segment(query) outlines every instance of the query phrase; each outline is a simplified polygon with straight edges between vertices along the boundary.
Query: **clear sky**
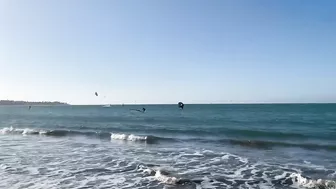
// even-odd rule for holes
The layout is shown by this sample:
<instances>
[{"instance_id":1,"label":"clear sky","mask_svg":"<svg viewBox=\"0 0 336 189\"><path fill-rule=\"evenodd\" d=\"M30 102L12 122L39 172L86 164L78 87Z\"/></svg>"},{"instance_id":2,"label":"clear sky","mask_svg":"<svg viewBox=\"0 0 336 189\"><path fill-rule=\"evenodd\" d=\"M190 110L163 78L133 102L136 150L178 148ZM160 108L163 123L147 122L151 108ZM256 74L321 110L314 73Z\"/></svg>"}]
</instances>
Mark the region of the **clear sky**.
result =
<instances>
[{"instance_id":1,"label":"clear sky","mask_svg":"<svg viewBox=\"0 0 336 189\"><path fill-rule=\"evenodd\" d=\"M37 101L63 101L75 104L130 103L176 103L180 101L187 103L272 102L336 102L336 0L283 0L279 1L257 0L142 0L0 0L0 99L28 100ZM99 97L93 95L97 90Z\"/></svg>"}]
</instances>

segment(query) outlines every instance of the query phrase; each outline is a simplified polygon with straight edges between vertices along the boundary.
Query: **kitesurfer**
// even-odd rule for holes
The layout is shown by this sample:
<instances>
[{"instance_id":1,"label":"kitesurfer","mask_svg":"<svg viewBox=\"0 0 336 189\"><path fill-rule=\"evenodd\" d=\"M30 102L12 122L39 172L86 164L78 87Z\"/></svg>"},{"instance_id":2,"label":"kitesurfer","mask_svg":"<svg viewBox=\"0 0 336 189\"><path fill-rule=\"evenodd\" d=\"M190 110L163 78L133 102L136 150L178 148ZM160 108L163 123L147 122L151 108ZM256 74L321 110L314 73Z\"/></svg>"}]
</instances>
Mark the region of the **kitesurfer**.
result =
<instances>
[{"instance_id":1,"label":"kitesurfer","mask_svg":"<svg viewBox=\"0 0 336 189\"><path fill-rule=\"evenodd\" d=\"M142 110L138 109L129 109L132 110L144 113L146 110L146 108L142 108Z\"/></svg>"},{"instance_id":2,"label":"kitesurfer","mask_svg":"<svg viewBox=\"0 0 336 189\"><path fill-rule=\"evenodd\" d=\"M179 102L178 105L179 108L184 109L184 104L181 102Z\"/></svg>"}]
</instances>

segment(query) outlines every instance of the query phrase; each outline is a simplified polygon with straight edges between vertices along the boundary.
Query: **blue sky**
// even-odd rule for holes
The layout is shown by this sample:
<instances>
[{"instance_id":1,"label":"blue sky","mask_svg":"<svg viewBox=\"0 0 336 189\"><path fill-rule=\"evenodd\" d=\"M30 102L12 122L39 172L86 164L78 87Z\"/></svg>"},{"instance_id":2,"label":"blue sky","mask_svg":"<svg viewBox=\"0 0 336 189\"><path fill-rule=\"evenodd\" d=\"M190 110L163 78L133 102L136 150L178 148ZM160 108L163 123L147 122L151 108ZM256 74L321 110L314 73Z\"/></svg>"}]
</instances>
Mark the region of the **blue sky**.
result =
<instances>
[{"instance_id":1,"label":"blue sky","mask_svg":"<svg viewBox=\"0 0 336 189\"><path fill-rule=\"evenodd\" d=\"M0 99L29 100L57 100L77 104L130 103L174 103L181 101L188 103L230 103L241 102L245 103L264 102L336 102L336 1L292 0L275 1L261 0L224 0L203 1L199 0L146 0L142 1L130 0L48 0L1 0L0 5ZM97 90L99 97L93 95Z\"/></svg>"}]
</instances>

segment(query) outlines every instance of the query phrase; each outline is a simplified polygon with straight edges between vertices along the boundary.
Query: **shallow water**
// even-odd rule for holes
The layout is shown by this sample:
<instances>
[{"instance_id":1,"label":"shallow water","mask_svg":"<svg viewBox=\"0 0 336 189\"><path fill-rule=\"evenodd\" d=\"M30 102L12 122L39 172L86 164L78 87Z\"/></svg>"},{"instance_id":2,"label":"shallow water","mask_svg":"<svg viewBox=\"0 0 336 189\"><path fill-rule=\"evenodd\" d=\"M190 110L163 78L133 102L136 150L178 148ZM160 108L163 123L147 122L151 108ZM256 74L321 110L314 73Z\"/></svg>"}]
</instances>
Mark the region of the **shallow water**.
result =
<instances>
[{"instance_id":1,"label":"shallow water","mask_svg":"<svg viewBox=\"0 0 336 189\"><path fill-rule=\"evenodd\" d=\"M145 106L147 110L144 114L129 109L141 109L143 106L113 106L109 108L98 106L82 106L32 107L31 111L26 107L0 106L0 179L0 188L199 188L336 188L336 104L297 104L295 105L186 105L184 110L179 110L176 105L157 105Z\"/></svg>"}]
</instances>

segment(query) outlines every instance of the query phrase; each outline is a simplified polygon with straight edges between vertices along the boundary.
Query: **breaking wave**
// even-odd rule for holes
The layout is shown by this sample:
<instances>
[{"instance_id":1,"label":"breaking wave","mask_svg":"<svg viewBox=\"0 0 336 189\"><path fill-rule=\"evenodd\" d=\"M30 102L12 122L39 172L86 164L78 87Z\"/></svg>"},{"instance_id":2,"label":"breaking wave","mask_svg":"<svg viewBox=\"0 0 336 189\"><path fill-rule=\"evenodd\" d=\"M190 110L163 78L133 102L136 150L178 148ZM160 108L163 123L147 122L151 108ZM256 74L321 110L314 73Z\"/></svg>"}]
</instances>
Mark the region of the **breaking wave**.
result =
<instances>
[{"instance_id":1,"label":"breaking wave","mask_svg":"<svg viewBox=\"0 0 336 189\"><path fill-rule=\"evenodd\" d=\"M240 186L248 186L254 188L258 186L261 188L266 188L289 187L293 188L322 189L336 189L336 182L331 180L317 179L317 180L302 176L300 173L291 173L286 171L279 175L275 175L274 177L264 177L244 179L238 179L244 175L237 175L237 178L231 178L227 176L221 177L197 179L192 179L186 178L189 176L182 176L178 173L172 173L166 170L159 167L149 165L148 166L141 164L143 165L138 165L137 169L142 172L146 175L152 177L159 182L169 185L207 185L211 188L217 188L216 185L221 186L225 185L229 188L235 187L240 188Z\"/></svg>"},{"instance_id":2,"label":"breaking wave","mask_svg":"<svg viewBox=\"0 0 336 189\"><path fill-rule=\"evenodd\" d=\"M159 136L149 135L138 135L127 133L121 133L89 131L67 130L45 130L41 129L21 128L6 127L0 130L0 134L10 134L33 135L38 135L59 137L70 136L82 136L93 137L103 139L114 140L118 140L138 142L156 143L159 142L170 142L191 141L205 143L213 143L227 145L237 145L245 147L252 148L267 149L277 147L281 147L302 148L312 150L323 150L336 151L336 145L332 144L301 143L297 143L284 141L256 140L232 139L228 138L224 139L216 139L197 137L199 138L186 138L182 139L178 138L171 138Z\"/></svg>"},{"instance_id":3,"label":"breaking wave","mask_svg":"<svg viewBox=\"0 0 336 189\"><path fill-rule=\"evenodd\" d=\"M292 186L297 188L302 187L308 188L329 189L336 189L336 181L319 179L316 180L304 177L301 174L297 173L292 173L289 177L291 178L293 182Z\"/></svg>"},{"instance_id":4,"label":"breaking wave","mask_svg":"<svg viewBox=\"0 0 336 189\"><path fill-rule=\"evenodd\" d=\"M2 129L0 129L0 134L10 134L31 135L35 135L52 136L56 137L75 136L81 136L94 137L103 139L120 140L128 141L141 142L150 142L152 143L160 141L171 141L175 140L171 138L158 137L149 135L147 136L143 136L131 134L119 133L100 132L88 131L65 130L44 130L25 128L24 129L20 128L6 127Z\"/></svg>"},{"instance_id":5,"label":"breaking wave","mask_svg":"<svg viewBox=\"0 0 336 189\"><path fill-rule=\"evenodd\" d=\"M174 140L172 139L160 137L150 136L140 136L132 134L115 133L111 133L111 140L116 140L133 141L138 141L153 142L157 142L161 140Z\"/></svg>"}]
</instances>

